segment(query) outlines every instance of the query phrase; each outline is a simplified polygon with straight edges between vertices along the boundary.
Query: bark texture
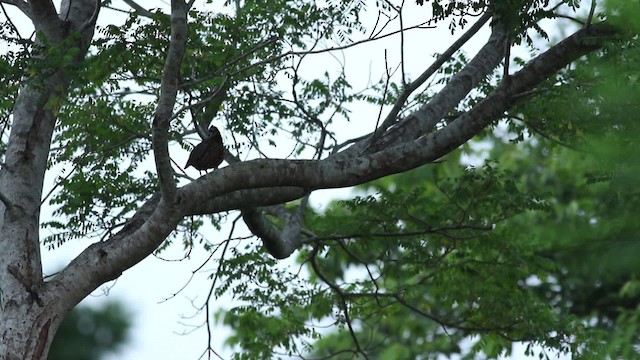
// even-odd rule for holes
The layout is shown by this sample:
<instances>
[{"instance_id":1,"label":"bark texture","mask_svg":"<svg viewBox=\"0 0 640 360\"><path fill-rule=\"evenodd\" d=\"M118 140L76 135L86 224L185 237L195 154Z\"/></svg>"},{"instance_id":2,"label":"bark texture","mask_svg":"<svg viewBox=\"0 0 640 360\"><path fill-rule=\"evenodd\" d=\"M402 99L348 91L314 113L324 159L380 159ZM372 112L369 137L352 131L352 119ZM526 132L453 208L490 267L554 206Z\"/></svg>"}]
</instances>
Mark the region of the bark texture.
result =
<instances>
[{"instance_id":1,"label":"bark texture","mask_svg":"<svg viewBox=\"0 0 640 360\"><path fill-rule=\"evenodd\" d=\"M52 339L64 315L76 304L59 298L53 286L43 281L39 240L39 217L43 183L53 130L56 124L57 100L63 98L70 81L61 67L50 74L37 74L25 80L25 85L21 88L14 106L12 127L5 156L5 161L0 172L0 255L0 359L45 359ZM79 50L75 62L80 62L85 55L92 37L100 4L95 0L64 1L58 16L51 1L38 0L24 4L36 30L38 39L46 38L50 46L62 46L66 52L74 48ZM65 41L73 34L79 32L81 36L74 41ZM46 54L35 54L46 61Z\"/></svg>"}]
</instances>

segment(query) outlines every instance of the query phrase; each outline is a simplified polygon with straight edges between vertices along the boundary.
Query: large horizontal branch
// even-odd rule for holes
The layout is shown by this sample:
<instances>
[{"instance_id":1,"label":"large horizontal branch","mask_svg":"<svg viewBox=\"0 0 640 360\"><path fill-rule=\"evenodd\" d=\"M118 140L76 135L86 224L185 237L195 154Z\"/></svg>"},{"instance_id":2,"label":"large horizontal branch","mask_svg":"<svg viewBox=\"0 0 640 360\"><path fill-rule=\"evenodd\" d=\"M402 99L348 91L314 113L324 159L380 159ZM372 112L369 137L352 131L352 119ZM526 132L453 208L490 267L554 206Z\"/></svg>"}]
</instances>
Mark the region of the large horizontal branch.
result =
<instances>
[{"instance_id":1,"label":"large horizontal branch","mask_svg":"<svg viewBox=\"0 0 640 360\"><path fill-rule=\"evenodd\" d=\"M105 281L117 277L120 273L150 254L175 228L183 216L208 210L214 212L223 209L238 209L250 204L256 206L265 205L263 199L268 198L270 202L289 201L294 196L302 196L310 190L351 186L364 183L381 177L406 171L431 162L447 154L471 138L510 108L513 104L512 96L531 89L581 56L598 49L615 35L616 31L604 22L579 31L536 58L496 89L494 93L444 128L419 138L386 148L380 151L346 159L332 158L321 160L293 160L261 159L238 163L211 173L179 189L177 193L179 203L174 207L169 207L160 202L152 212L151 205L140 209L151 215L145 220L124 228L126 235L118 234L107 241L93 244L83 252L55 278L60 296L69 296L80 299ZM223 203L216 200L223 198L230 201Z\"/></svg>"},{"instance_id":2,"label":"large horizontal branch","mask_svg":"<svg viewBox=\"0 0 640 360\"><path fill-rule=\"evenodd\" d=\"M388 128L397 122L397 116L409 97L414 92L430 77L468 40L491 18L491 13L485 13L461 38L456 41L430 66L414 81L406 85L381 125L347 150L337 154L336 158L345 158L358 156L366 150L372 152L394 142L410 140L431 130L444 115L452 109L483 79L499 64L507 44L507 38L501 26L495 26L487 43L467 65L451 78L447 85L431 101L387 133ZM259 237L270 254L277 258L286 258L301 245L300 237L301 221L300 214L293 216L287 212L283 212L278 216L283 223L282 230L273 225L258 208L242 210L243 220L253 234Z\"/></svg>"}]
</instances>

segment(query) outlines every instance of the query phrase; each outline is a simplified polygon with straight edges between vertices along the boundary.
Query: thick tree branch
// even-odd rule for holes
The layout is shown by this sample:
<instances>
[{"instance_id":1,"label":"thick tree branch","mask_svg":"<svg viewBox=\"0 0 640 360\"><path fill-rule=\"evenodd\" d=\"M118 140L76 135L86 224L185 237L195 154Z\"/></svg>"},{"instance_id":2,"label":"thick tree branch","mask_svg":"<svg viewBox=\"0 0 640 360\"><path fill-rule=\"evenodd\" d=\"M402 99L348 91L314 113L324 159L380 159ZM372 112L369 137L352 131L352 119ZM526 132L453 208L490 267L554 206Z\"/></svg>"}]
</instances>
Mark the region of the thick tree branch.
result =
<instances>
[{"instance_id":1,"label":"thick tree branch","mask_svg":"<svg viewBox=\"0 0 640 360\"><path fill-rule=\"evenodd\" d=\"M583 55L598 49L615 35L616 31L604 22L579 31L536 58L511 77L511 81L503 83L495 92L444 128L424 136L372 153L345 159L331 157L320 161L306 160L270 160L262 159L238 163L211 173L177 190L178 206L171 207L156 200L149 201L122 231L105 242L95 243L85 250L54 279L56 295L60 297L71 297L78 301L106 280L115 278L122 272L150 254L175 227L183 216L208 210L241 208L243 204L264 205L263 199L267 197L274 202L291 200L294 196L302 196L307 190L351 186L389 175L409 170L439 158L461 145L500 116L513 105L512 95L531 89L565 66Z\"/></svg>"},{"instance_id":2,"label":"thick tree branch","mask_svg":"<svg viewBox=\"0 0 640 360\"><path fill-rule=\"evenodd\" d=\"M65 96L70 80L64 69L68 66L77 66L84 57L93 33L96 10L96 0L64 0L60 7L64 14L59 18L51 1L37 0L29 2L31 18L39 35L37 41L41 41L42 49L36 56L44 62L51 56L55 65L45 74L33 67L25 74L32 74L20 89L13 108L10 135L4 155L5 160L0 178L0 191L5 198L0 206L0 281L2 288L0 308L13 307L13 314L19 314L15 307L22 306L22 314L40 314L30 327L24 327L25 319L3 317L3 328L12 330L1 335L0 353L11 358L41 359L46 356L46 350L63 315L74 303L57 302L57 292L50 292L43 282L39 238L40 203L52 136L57 118L57 114ZM61 58L55 55L72 50L78 55L61 65ZM83 29L80 39L74 43L66 42L70 33ZM8 353L5 349L23 349L22 354ZM49 53L47 47L65 47Z\"/></svg>"},{"instance_id":3,"label":"thick tree branch","mask_svg":"<svg viewBox=\"0 0 640 360\"><path fill-rule=\"evenodd\" d=\"M58 43L64 38L66 30L64 30L63 21L58 16L54 5L51 0L34 0L29 1L31 18L36 31L42 31L47 36L49 41L53 43Z\"/></svg>"},{"instance_id":4,"label":"thick tree branch","mask_svg":"<svg viewBox=\"0 0 640 360\"><path fill-rule=\"evenodd\" d=\"M423 129L432 129L444 114L456 105L484 76L478 76L481 72L477 70L482 67L482 72L487 73L500 63L500 58L496 56L489 62L486 55L491 49L496 54L500 54L500 46L504 47L504 41L500 41L502 34L500 29L494 28L493 36L489 40L488 45L483 48L469 65L452 79L439 96L441 97L432 103L442 107L438 113L443 115L437 116L435 110L430 122L422 124ZM277 258L288 257L300 244L300 217L279 216L285 225L282 231L277 230L264 216L260 209L243 209L243 218L250 230L262 240L270 254ZM417 79L406 86L381 126L371 135L345 152L353 156L359 155L354 150L359 149L363 152L363 147L368 145L377 140L384 131L397 121L397 116L409 96L430 77L467 41L490 19L491 15L487 13L480 18L467 32L450 47L424 72ZM473 82L465 87L460 85L458 80L466 77L471 78ZM457 96L452 96L453 90L458 90ZM423 107L422 111L426 111L429 107ZM447 98L448 102L442 101Z\"/></svg>"},{"instance_id":5,"label":"thick tree branch","mask_svg":"<svg viewBox=\"0 0 640 360\"><path fill-rule=\"evenodd\" d=\"M372 134L357 142L349 148L332 156L341 159L357 156L365 151L374 152L421 136L431 131L440 120L449 112L474 88L500 64L504 53L506 34L503 28L495 24L492 29L492 33L486 44L482 47L473 59L451 78L444 88L419 109L398 122L384 133L376 132L377 141L372 144ZM396 120L388 117L381 128L387 127Z\"/></svg>"},{"instance_id":6,"label":"thick tree branch","mask_svg":"<svg viewBox=\"0 0 640 360\"><path fill-rule=\"evenodd\" d=\"M177 94L179 79L179 71L185 52L187 36L187 6L184 0L171 0L171 37L167 57L164 68L159 99L152 125L152 139L156 168L158 175L160 188L164 200L172 204L176 199L176 185L169 155L168 142L168 132Z\"/></svg>"},{"instance_id":7,"label":"thick tree branch","mask_svg":"<svg viewBox=\"0 0 640 360\"><path fill-rule=\"evenodd\" d=\"M81 37L80 43L78 47L82 50L76 60L78 61L82 61L93 37L94 29L101 7L100 0L76 0L72 1L64 1L61 5L60 16L68 25L68 33L67 35L73 32L79 32Z\"/></svg>"},{"instance_id":8,"label":"thick tree branch","mask_svg":"<svg viewBox=\"0 0 640 360\"><path fill-rule=\"evenodd\" d=\"M390 111L381 125L374 133L369 141L373 142L377 139L378 135L382 133L397 121L397 117L411 94L417 90L422 85L447 61L451 58L456 51L457 51L482 28L491 17L491 13L488 12L479 18L477 22L471 27L443 53L439 55L435 62L426 69L420 76L410 83L406 85L393 107Z\"/></svg>"},{"instance_id":9,"label":"thick tree branch","mask_svg":"<svg viewBox=\"0 0 640 360\"><path fill-rule=\"evenodd\" d=\"M251 208L242 210L243 219L250 231L261 239L266 250L274 257L278 259L282 259L291 255L302 243L300 236L304 211L306 207L308 197L304 197L303 200L296 211L292 213L285 209L283 205L274 205L267 208ZM281 230L276 228L263 213L263 210L270 211L282 221L283 225Z\"/></svg>"}]
</instances>

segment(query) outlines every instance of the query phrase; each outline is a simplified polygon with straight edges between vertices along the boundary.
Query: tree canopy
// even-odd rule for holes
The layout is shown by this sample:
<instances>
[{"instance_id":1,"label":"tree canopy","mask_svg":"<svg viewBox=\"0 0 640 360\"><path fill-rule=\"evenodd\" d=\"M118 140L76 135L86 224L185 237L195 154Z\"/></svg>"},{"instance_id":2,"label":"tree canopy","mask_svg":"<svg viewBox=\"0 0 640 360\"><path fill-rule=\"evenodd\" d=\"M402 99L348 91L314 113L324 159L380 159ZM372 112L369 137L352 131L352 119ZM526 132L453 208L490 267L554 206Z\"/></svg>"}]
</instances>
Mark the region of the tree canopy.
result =
<instances>
[{"instance_id":1,"label":"tree canopy","mask_svg":"<svg viewBox=\"0 0 640 360\"><path fill-rule=\"evenodd\" d=\"M90 292L150 255L173 246L210 253L217 265L202 313L211 339L211 322L217 320L235 330L228 343L238 349L234 359L263 359L281 356L400 359L429 358L456 353L467 358L508 354L516 342L525 343L527 354L569 353L582 358L635 357L638 289L637 266L630 256L637 247L638 163L633 157L638 148L638 3L621 0L585 4L571 0L365 2L361 1L228 1L221 5L172 0L169 8L149 9L133 1L63 0L58 8L50 0L0 0L5 19L0 35L6 47L0 58L3 163L0 172L0 309L0 358L44 358L63 316ZM225 166L200 177L182 168L188 150L206 136L209 124L218 126L226 143ZM384 71L372 74L365 88L356 88L342 55L356 57L360 47L390 38L397 42L384 54ZM40 244L49 249L82 238L93 242L57 274L42 275ZM432 27L445 25L455 37L448 48L433 58L419 59L419 73L407 72L409 48L427 48ZM354 186L358 194L320 210L308 204L314 190ZM215 297L230 293L238 303L214 315ZM216 242L204 232L212 226L218 230L231 223L227 240ZM29 17L35 32L28 38L12 19ZM471 38L484 43L474 55L460 50ZM298 265L282 266L278 261L293 255ZM316 69L332 57L339 66ZM44 204L54 207L51 216L40 215ZM514 48L527 50L528 56L511 55ZM483 27L489 28L488 40L477 36ZM251 236L239 233L241 218ZM216 352L209 343L202 348L210 356ZM9 4L23 15L8 12Z\"/></svg>"}]
</instances>

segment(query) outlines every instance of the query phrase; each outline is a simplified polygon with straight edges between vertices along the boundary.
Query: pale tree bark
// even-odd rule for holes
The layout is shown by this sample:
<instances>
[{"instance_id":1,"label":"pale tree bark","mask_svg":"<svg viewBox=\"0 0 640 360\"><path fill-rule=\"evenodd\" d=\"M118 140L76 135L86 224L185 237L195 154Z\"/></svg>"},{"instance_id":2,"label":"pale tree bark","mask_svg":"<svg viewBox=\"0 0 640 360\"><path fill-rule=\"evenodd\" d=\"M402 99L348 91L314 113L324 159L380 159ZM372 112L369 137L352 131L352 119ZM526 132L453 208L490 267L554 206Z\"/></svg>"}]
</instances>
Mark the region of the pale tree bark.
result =
<instances>
[{"instance_id":1,"label":"pale tree bark","mask_svg":"<svg viewBox=\"0 0 640 360\"><path fill-rule=\"evenodd\" d=\"M88 247L50 281L43 281L38 235L40 204L49 148L56 123L55 99L64 97L69 82L64 69L25 81L14 107L12 129L0 176L0 359L44 359L57 328L65 313L100 285L115 278L153 252L186 216L216 213L231 210L242 210L250 229L262 238L266 248L275 258L284 258L300 247L300 213L282 214L281 206L267 209L289 221L281 231L263 218L263 208L302 198L314 190L352 186L428 164L452 151L478 133L512 106L519 94L532 89L547 78L579 57L601 47L615 31L605 24L595 24L578 32L539 56L500 85L493 94L443 128L436 130L435 125L501 63L507 44L507 35L496 25L487 43L471 61L431 100L409 116L399 119L396 110L373 133L340 152L321 160L291 160L263 159L232 164L180 188L176 187L170 163L167 141L167 131L175 103L180 66L185 50L188 5L182 0L172 0L171 35L157 108L151 127L156 167L159 177L159 192L147 201L116 235ZM37 30L46 36L50 43L59 44L73 32L81 32L80 42L69 45L80 49L76 62L85 57L99 8L95 0L65 0L58 16L50 0L25 2L10 1L30 16ZM407 96L418 87L413 84Z\"/></svg>"},{"instance_id":2,"label":"pale tree bark","mask_svg":"<svg viewBox=\"0 0 640 360\"><path fill-rule=\"evenodd\" d=\"M35 75L25 80L14 105L11 131L0 176L0 281L0 359L45 359L49 345L65 313L76 304L59 300L56 293L49 284L43 281L39 240L39 218L43 184L51 140L56 121L59 99L63 98L69 82L64 69L52 69L51 73ZM79 40L64 46L80 50L74 62L79 62L85 55L92 37L99 8L98 0L76 0L63 2L60 15L56 14L53 3L48 0L38 0L19 4L32 20L39 39L44 37L51 46L60 46L70 34L81 32ZM46 55L36 55L46 61Z\"/></svg>"}]
</instances>

